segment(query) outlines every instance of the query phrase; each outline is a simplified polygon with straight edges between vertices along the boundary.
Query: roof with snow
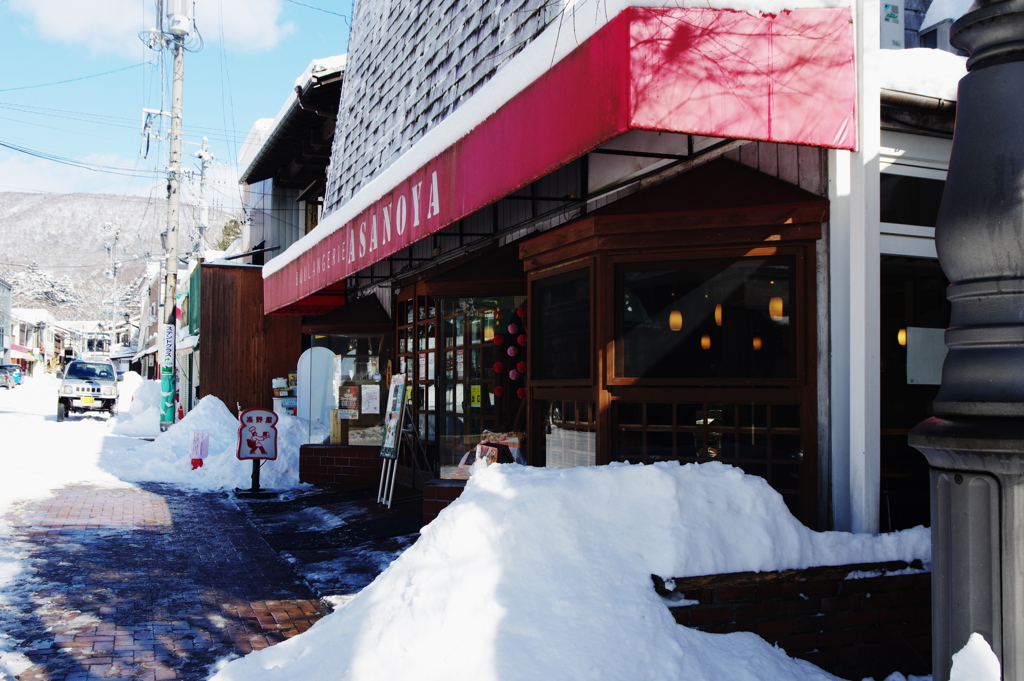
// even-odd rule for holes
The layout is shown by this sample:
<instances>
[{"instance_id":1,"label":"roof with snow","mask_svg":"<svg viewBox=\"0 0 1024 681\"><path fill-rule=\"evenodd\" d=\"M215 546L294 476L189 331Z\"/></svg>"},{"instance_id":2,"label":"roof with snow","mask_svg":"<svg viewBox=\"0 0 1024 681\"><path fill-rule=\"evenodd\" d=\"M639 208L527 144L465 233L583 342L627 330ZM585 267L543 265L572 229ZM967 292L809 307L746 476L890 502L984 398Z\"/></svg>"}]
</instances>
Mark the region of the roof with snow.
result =
<instances>
[{"instance_id":1,"label":"roof with snow","mask_svg":"<svg viewBox=\"0 0 1024 681\"><path fill-rule=\"evenodd\" d=\"M320 127L325 119L334 119L337 113L346 59L346 54L313 61L296 81L283 106L275 119L260 119L254 125L246 141L247 148L240 160L244 167L239 180L251 184L274 176L278 170L289 165L294 158L310 170L287 179L290 183L303 188L315 179L315 172L323 174L330 157L330 140L318 145L309 134L310 130Z\"/></svg>"},{"instance_id":2,"label":"roof with snow","mask_svg":"<svg viewBox=\"0 0 1024 681\"><path fill-rule=\"evenodd\" d=\"M956 102L958 82L966 73L966 58L940 49L924 48L913 48L901 50L881 50L879 56L881 67L880 80L882 89Z\"/></svg>"}]
</instances>

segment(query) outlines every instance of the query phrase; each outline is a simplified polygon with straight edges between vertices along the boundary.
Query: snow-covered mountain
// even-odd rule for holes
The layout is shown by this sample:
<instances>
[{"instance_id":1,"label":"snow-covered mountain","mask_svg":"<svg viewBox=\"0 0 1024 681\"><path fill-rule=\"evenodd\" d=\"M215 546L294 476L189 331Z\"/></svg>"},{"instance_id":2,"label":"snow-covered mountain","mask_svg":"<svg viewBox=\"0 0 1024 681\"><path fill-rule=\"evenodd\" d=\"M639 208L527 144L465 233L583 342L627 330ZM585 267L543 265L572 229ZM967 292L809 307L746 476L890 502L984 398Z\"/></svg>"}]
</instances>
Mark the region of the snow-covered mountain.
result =
<instances>
[{"instance_id":1,"label":"snow-covered mountain","mask_svg":"<svg viewBox=\"0 0 1024 681\"><path fill-rule=\"evenodd\" d=\"M154 198L93 194L51 194L0 192L0 277L14 285L12 295L14 306L47 308L63 319L93 319L109 315L114 282L110 274L113 262L117 262L117 298L123 298L130 286L145 273L146 261L164 257L159 234L166 229L167 202L165 197ZM197 238L199 210L196 205L181 205L179 254L187 254ZM220 237L224 223L237 216L211 210L206 240L211 245Z\"/></svg>"}]
</instances>

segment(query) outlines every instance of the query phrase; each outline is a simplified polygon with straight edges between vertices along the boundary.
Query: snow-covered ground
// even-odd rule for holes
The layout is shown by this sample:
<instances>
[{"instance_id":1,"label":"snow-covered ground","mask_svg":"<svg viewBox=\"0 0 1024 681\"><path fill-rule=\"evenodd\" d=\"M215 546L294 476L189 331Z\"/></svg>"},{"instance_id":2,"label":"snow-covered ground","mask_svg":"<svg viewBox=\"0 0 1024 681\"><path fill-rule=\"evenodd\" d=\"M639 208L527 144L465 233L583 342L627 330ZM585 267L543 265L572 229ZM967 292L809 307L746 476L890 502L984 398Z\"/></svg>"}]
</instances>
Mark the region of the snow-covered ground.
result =
<instances>
[{"instance_id":1,"label":"snow-covered ground","mask_svg":"<svg viewBox=\"0 0 1024 681\"><path fill-rule=\"evenodd\" d=\"M463 496L424 530L422 537L369 586L303 635L224 665L215 681L358 679L530 680L543 679L835 679L815 666L789 657L751 633L707 634L677 625L651 586L650 574L673 577L720 572L779 569L880 560L929 560L929 533L922 528L879 537L809 531L791 516L781 498L764 481L722 464L633 466L623 465L562 470L480 464ZM5 434L5 472L0 478L0 512L19 502L44 496L69 483L121 486L148 479L202 489L241 486L248 481L249 463L234 460L235 417L218 400L207 398L183 421L151 443L118 432L143 434L148 399L145 384L131 377L122 386L138 395L134 408L126 396L121 417L76 416L61 424L55 421L57 379L45 376L0 394L0 427ZM297 488L297 450L303 424L284 422L282 429L282 460L265 465L270 486ZM0 526L0 601L16 602L20 555L7 527ZM191 469L187 440L195 428L210 432L210 455L203 468ZM986 660L977 641L963 662ZM888 681L904 681L895 672ZM0 640L0 651L12 642Z\"/></svg>"}]
</instances>

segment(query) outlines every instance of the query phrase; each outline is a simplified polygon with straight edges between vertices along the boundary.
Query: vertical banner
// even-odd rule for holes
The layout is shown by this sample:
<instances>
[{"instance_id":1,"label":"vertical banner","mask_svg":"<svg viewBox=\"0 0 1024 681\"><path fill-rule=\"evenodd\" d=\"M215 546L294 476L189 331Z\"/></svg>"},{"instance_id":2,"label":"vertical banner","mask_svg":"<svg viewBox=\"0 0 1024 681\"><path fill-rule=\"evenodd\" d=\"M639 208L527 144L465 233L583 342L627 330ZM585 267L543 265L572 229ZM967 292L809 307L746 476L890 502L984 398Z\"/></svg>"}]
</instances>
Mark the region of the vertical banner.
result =
<instances>
[{"instance_id":1,"label":"vertical banner","mask_svg":"<svg viewBox=\"0 0 1024 681\"><path fill-rule=\"evenodd\" d=\"M174 324L162 324L161 329L159 356L159 364L161 368L161 412L160 423L161 431L165 431L175 422L174 403L174 398L176 378L174 369L176 332Z\"/></svg>"}]
</instances>

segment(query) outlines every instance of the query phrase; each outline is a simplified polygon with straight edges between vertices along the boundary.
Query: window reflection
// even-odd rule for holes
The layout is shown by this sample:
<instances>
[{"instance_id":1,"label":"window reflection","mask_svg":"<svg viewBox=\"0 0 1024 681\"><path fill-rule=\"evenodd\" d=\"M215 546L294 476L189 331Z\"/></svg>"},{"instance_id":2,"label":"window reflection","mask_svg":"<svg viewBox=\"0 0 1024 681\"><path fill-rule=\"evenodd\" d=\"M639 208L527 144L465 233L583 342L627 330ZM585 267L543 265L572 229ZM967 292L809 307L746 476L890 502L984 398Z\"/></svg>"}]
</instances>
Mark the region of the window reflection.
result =
<instances>
[{"instance_id":1,"label":"window reflection","mask_svg":"<svg viewBox=\"0 0 1024 681\"><path fill-rule=\"evenodd\" d=\"M618 374L625 377L650 378L783 378L795 375L795 319L792 315L794 258L787 256L778 257L619 266L618 271L616 330Z\"/></svg>"}]
</instances>

